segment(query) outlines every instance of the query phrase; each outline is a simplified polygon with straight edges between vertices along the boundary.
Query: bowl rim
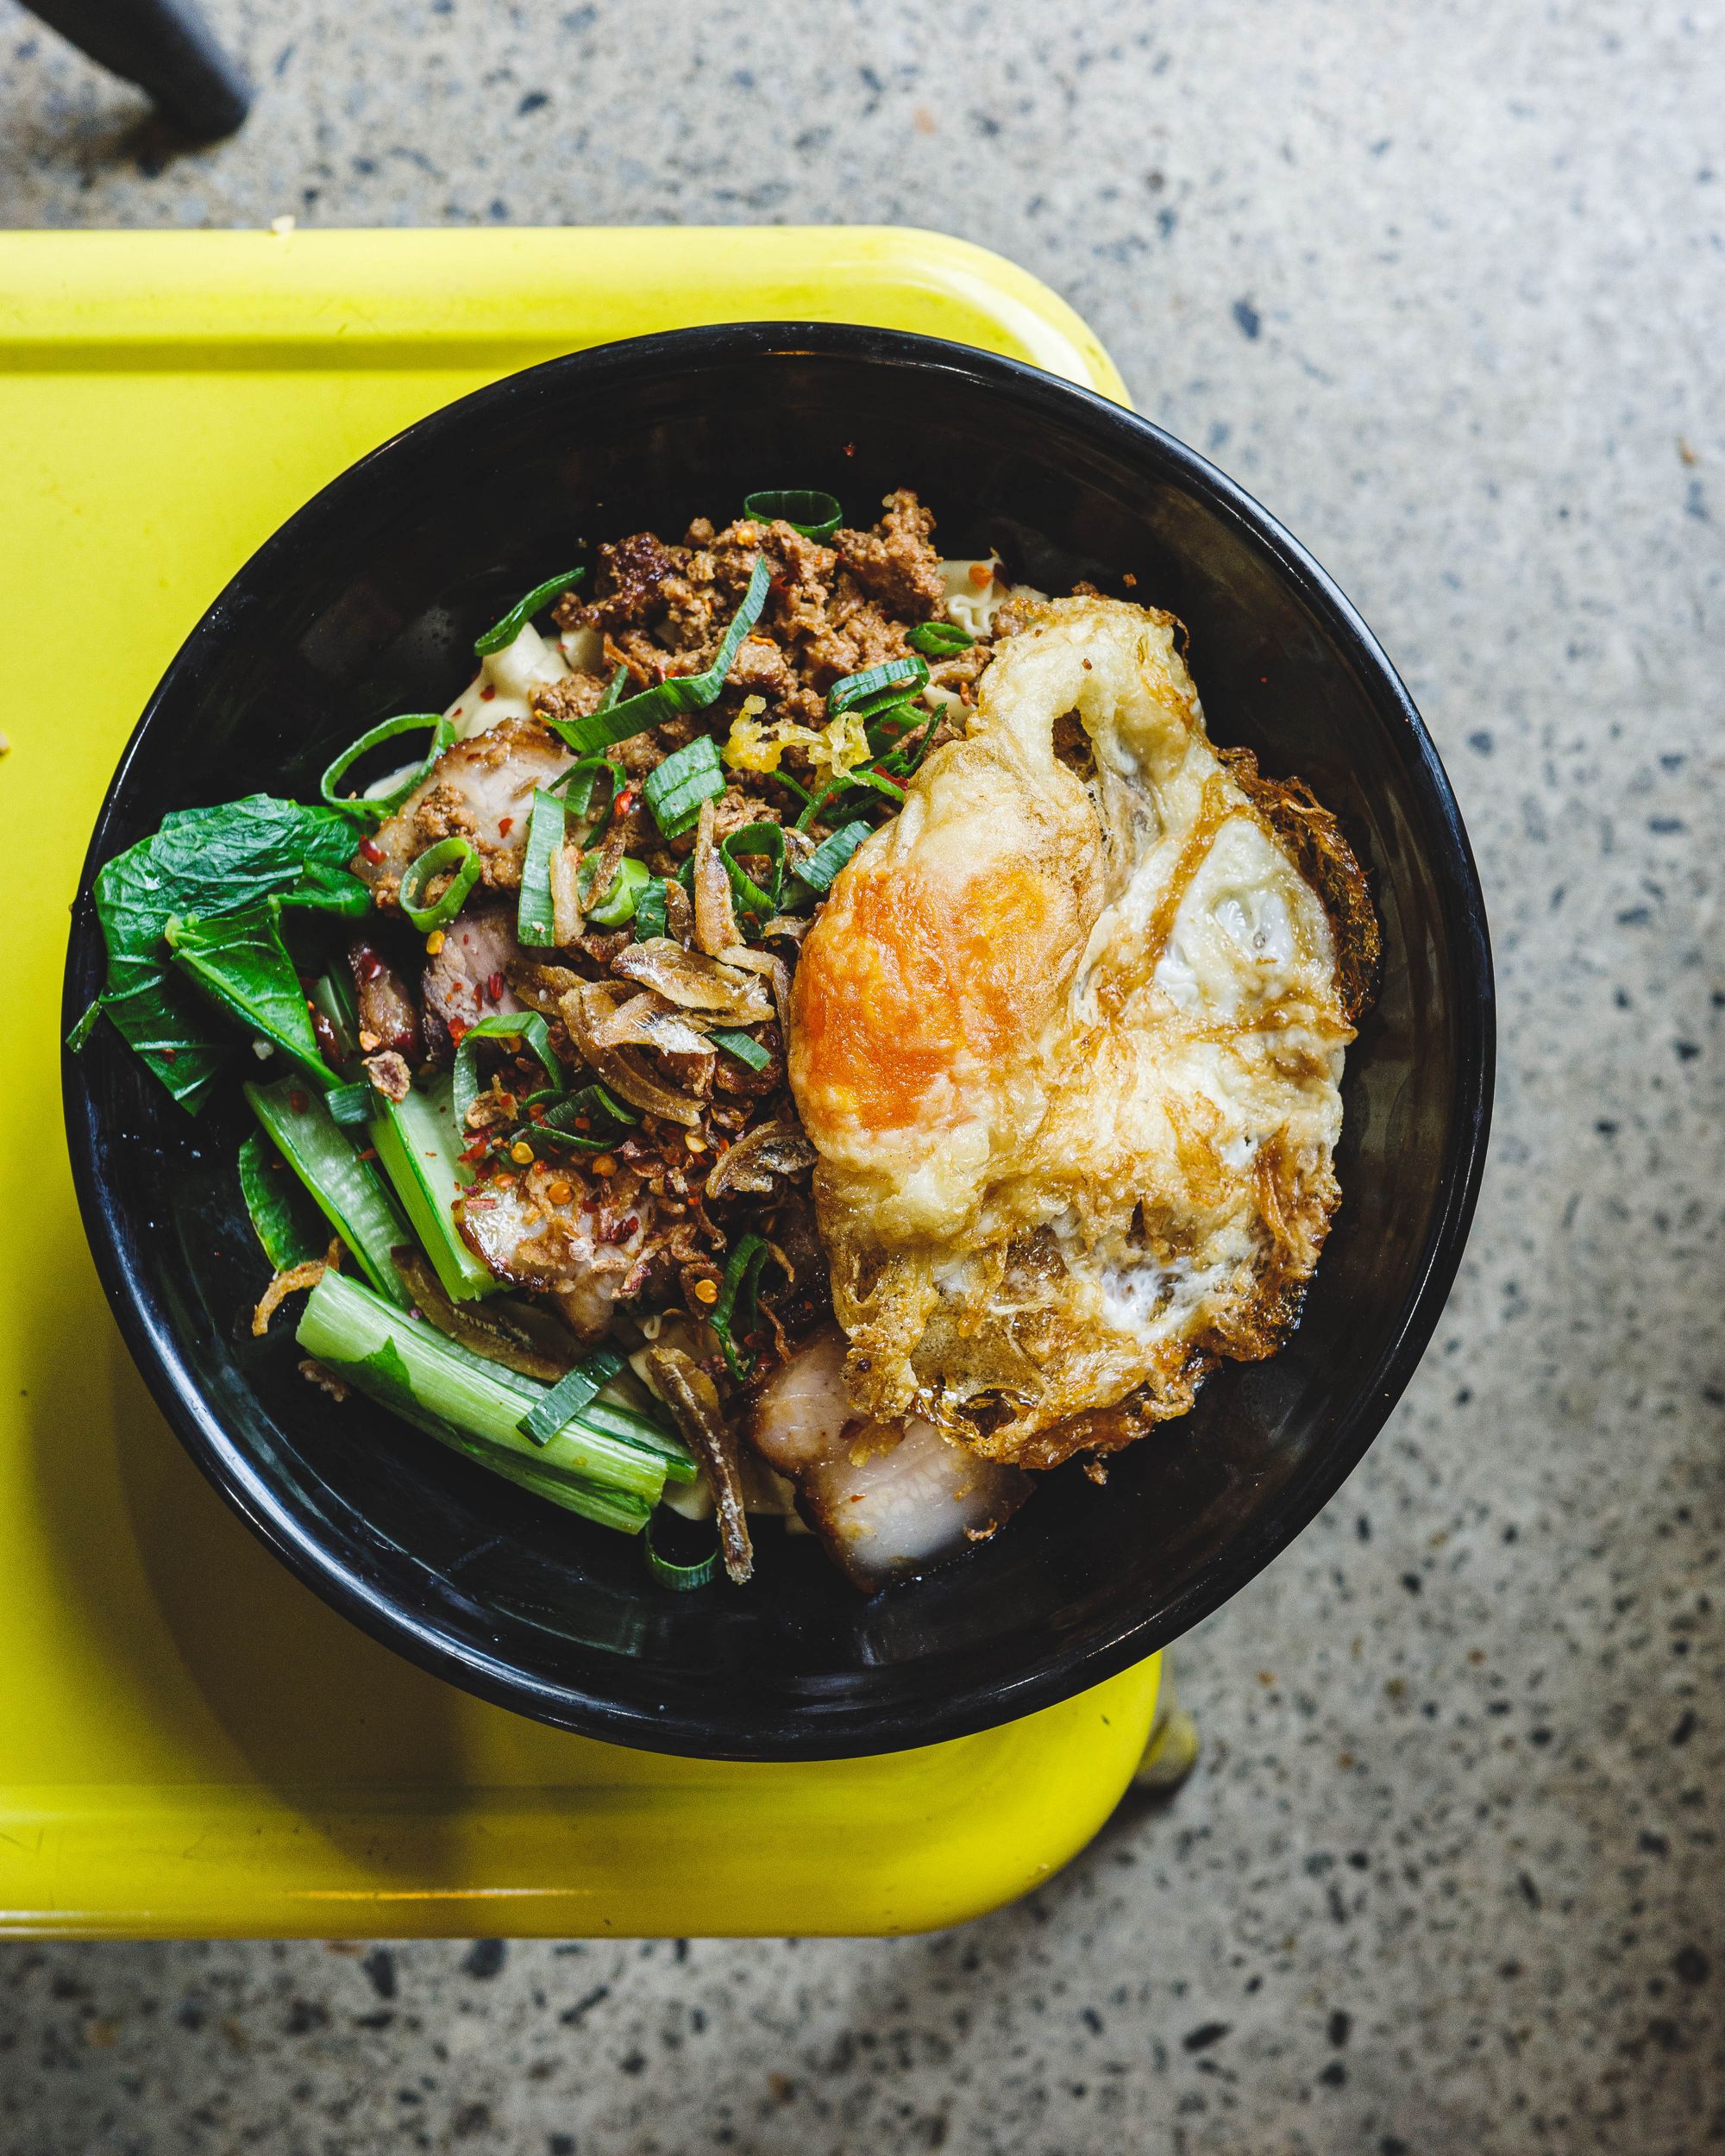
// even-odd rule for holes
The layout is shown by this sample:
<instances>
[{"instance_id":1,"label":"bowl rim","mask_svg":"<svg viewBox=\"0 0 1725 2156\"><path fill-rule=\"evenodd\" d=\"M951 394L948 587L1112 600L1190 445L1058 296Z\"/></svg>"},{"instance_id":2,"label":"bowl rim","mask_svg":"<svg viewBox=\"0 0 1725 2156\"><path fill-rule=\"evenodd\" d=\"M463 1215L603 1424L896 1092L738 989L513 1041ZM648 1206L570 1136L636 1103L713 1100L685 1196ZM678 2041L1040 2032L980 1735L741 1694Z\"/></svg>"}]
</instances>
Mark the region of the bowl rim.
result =
<instances>
[{"instance_id":1,"label":"bowl rim","mask_svg":"<svg viewBox=\"0 0 1725 2156\"><path fill-rule=\"evenodd\" d=\"M1325 1472L1296 1477L1287 1495L1157 1616L1123 1618L1112 1632L1058 1651L1022 1674L881 1708L781 1704L746 1727L681 1710L654 1711L574 1683L552 1682L461 1641L368 1582L309 1531L225 1430L186 1368L168 1320L128 1249L116 1199L102 1181L93 1083L77 1056L63 1051L63 1104L74 1188L98 1275L125 1342L156 1404L205 1479L294 1576L375 1640L490 1702L605 1741L681 1756L773 1761L872 1756L972 1734L1058 1702L1160 1650L1237 1594L1327 1505L1357 1467L1405 1388L1430 1339L1458 1269L1478 1194L1490 1130L1496 1059L1496 989L1484 895L1460 812L1436 749L1405 686L1358 612L1308 550L1239 485L1183 442L1122 404L1023 362L943 339L857 324L787 320L697 326L617 341L550 359L478 388L401 429L329 480L251 554L194 624L147 701L104 794L78 882L64 981L63 1034L100 987L102 943L91 892L96 872L113 853L131 770L162 707L191 693L242 622L254 595L308 546L354 490L370 490L379 472L482 412L577 376L589 393L644 368L673 376L743 360L825 359L962 376L981 393L1080 423L1101 446L1157 462L1213 510L1240 526L1352 657L1375 705L1402 732L1410 780L1421 796L1441 857L1432 862L1457 975L1459 1042L1451 1137L1438 1202L1412 1282L1375 1363L1362 1375L1325 1448Z\"/></svg>"}]
</instances>

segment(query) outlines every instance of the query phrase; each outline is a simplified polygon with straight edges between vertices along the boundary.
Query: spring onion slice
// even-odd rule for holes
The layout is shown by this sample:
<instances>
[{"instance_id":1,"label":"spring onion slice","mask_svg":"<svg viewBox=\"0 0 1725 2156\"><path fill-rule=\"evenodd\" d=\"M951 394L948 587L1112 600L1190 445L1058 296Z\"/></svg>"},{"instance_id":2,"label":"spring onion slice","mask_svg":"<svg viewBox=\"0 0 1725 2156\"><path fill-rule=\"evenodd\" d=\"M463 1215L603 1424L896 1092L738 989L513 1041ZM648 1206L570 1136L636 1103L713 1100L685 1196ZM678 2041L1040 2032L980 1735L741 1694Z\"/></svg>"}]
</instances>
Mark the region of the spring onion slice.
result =
<instances>
[{"instance_id":1,"label":"spring onion slice","mask_svg":"<svg viewBox=\"0 0 1725 2156\"><path fill-rule=\"evenodd\" d=\"M955 623L936 620L919 624L907 633L906 641L914 650L932 658L949 658L973 647L976 640L971 634Z\"/></svg>"},{"instance_id":2,"label":"spring onion slice","mask_svg":"<svg viewBox=\"0 0 1725 2156\"><path fill-rule=\"evenodd\" d=\"M701 802L718 798L725 792L727 781L715 744L710 736L701 735L672 753L644 777L642 795L663 835L668 838L680 835L697 823Z\"/></svg>"},{"instance_id":3,"label":"spring onion slice","mask_svg":"<svg viewBox=\"0 0 1725 2156\"><path fill-rule=\"evenodd\" d=\"M899 807L905 799L904 789L895 782L874 771L858 768L824 788L798 816L795 829L805 830L819 818L829 802L852 790L863 789L880 793Z\"/></svg>"},{"instance_id":4,"label":"spring onion slice","mask_svg":"<svg viewBox=\"0 0 1725 2156\"><path fill-rule=\"evenodd\" d=\"M842 523L842 506L835 496L820 490L785 489L760 491L749 494L743 501L743 518L758 523L782 521L791 524L802 536L822 542L831 537Z\"/></svg>"},{"instance_id":5,"label":"spring onion slice","mask_svg":"<svg viewBox=\"0 0 1725 2156\"><path fill-rule=\"evenodd\" d=\"M926 661L919 655L905 659L888 661L837 681L827 693L827 710L831 718L854 710L865 718L871 715L877 706L902 700L920 690L930 679Z\"/></svg>"},{"instance_id":6,"label":"spring onion slice","mask_svg":"<svg viewBox=\"0 0 1725 2156\"><path fill-rule=\"evenodd\" d=\"M440 840L417 857L400 880L399 901L402 912L414 930L424 933L446 924L456 916L480 873L481 862L478 851L466 837L456 836ZM437 874L454 870L454 879L435 903L424 906L418 902L430 881Z\"/></svg>"},{"instance_id":7,"label":"spring onion slice","mask_svg":"<svg viewBox=\"0 0 1725 2156\"><path fill-rule=\"evenodd\" d=\"M623 1369L624 1358L610 1349L600 1348L567 1373L518 1423L519 1431L536 1445L543 1446Z\"/></svg>"},{"instance_id":8,"label":"spring onion slice","mask_svg":"<svg viewBox=\"0 0 1725 2156\"><path fill-rule=\"evenodd\" d=\"M740 1381L747 1377L749 1366L733 1344L732 1326L739 1303L746 1307L745 1332L753 1328L757 1311L757 1293L760 1273L769 1253L766 1240L758 1235L748 1234L740 1238L729 1257L718 1300L707 1320L718 1338L731 1374Z\"/></svg>"},{"instance_id":9,"label":"spring onion slice","mask_svg":"<svg viewBox=\"0 0 1725 2156\"><path fill-rule=\"evenodd\" d=\"M562 1067L552 1047L547 1021L536 1012L499 1013L480 1019L465 1030L455 1054L453 1078L453 1109L456 1130L465 1141L468 1131L467 1114L480 1097L480 1088L472 1044L491 1040L511 1040L521 1044L540 1061L552 1087L561 1094L566 1083Z\"/></svg>"},{"instance_id":10,"label":"spring onion slice","mask_svg":"<svg viewBox=\"0 0 1725 2156\"><path fill-rule=\"evenodd\" d=\"M325 1103L333 1119L339 1126L350 1127L367 1123L374 1111L376 1097L375 1088L367 1081L333 1087L325 1097Z\"/></svg>"},{"instance_id":11,"label":"spring onion slice","mask_svg":"<svg viewBox=\"0 0 1725 2156\"><path fill-rule=\"evenodd\" d=\"M626 663L618 663L602 694L597 710L606 711L612 709L621 700L624 686L628 678L629 669Z\"/></svg>"},{"instance_id":12,"label":"spring onion slice","mask_svg":"<svg viewBox=\"0 0 1725 2156\"><path fill-rule=\"evenodd\" d=\"M715 700L723 688L738 648L761 616L770 587L771 571L764 556L756 560L749 586L711 665L700 674L674 678L573 722L552 721L553 729L578 756L587 756L674 716L702 709Z\"/></svg>"},{"instance_id":13,"label":"spring onion slice","mask_svg":"<svg viewBox=\"0 0 1725 2156\"><path fill-rule=\"evenodd\" d=\"M717 1545L698 1561L684 1564L668 1559L658 1551L654 1539L655 1529L662 1514L656 1510L648 1522L643 1545L648 1570L656 1582L674 1591L689 1591L708 1585L715 1576L718 1558Z\"/></svg>"},{"instance_id":14,"label":"spring onion slice","mask_svg":"<svg viewBox=\"0 0 1725 2156\"><path fill-rule=\"evenodd\" d=\"M489 656L507 648L533 617L585 576L585 569L578 567L549 578L526 594L498 623L474 641L474 651L480 657Z\"/></svg>"},{"instance_id":15,"label":"spring onion slice","mask_svg":"<svg viewBox=\"0 0 1725 2156\"><path fill-rule=\"evenodd\" d=\"M654 876L643 888L637 898L633 924L636 940L640 941L665 936L668 932L666 886L664 880Z\"/></svg>"},{"instance_id":16,"label":"spring onion slice","mask_svg":"<svg viewBox=\"0 0 1725 2156\"><path fill-rule=\"evenodd\" d=\"M592 820L595 814L592 807L593 790L601 774L609 775L612 801L623 791L626 775L620 763L602 757L593 756L580 758L550 782L546 791L562 798L569 812L580 818Z\"/></svg>"},{"instance_id":17,"label":"spring onion slice","mask_svg":"<svg viewBox=\"0 0 1725 2156\"><path fill-rule=\"evenodd\" d=\"M392 1302L406 1307L410 1298L390 1256L393 1249L411 1240L408 1226L373 1162L362 1160L349 1139L330 1119L321 1097L314 1097L292 1078L267 1086L247 1083L245 1096L265 1131L354 1256L373 1288Z\"/></svg>"},{"instance_id":18,"label":"spring onion slice","mask_svg":"<svg viewBox=\"0 0 1725 2156\"><path fill-rule=\"evenodd\" d=\"M555 793L536 787L532 794L528 836L524 860L518 917L518 940L524 946L549 946L555 942L551 876L553 864L565 841L566 815L564 801Z\"/></svg>"},{"instance_id":19,"label":"spring onion slice","mask_svg":"<svg viewBox=\"0 0 1725 2156\"><path fill-rule=\"evenodd\" d=\"M261 1131L254 1130L242 1142L238 1156L239 1181L251 1224L273 1269L280 1273L323 1257L327 1243L327 1229L321 1238L317 1232L317 1213L308 1204L303 1187L280 1160Z\"/></svg>"},{"instance_id":20,"label":"spring onion slice","mask_svg":"<svg viewBox=\"0 0 1725 2156\"><path fill-rule=\"evenodd\" d=\"M756 1072L767 1069L772 1062L771 1054L750 1034L739 1029L715 1027L708 1037L714 1045L724 1050Z\"/></svg>"},{"instance_id":21,"label":"spring onion slice","mask_svg":"<svg viewBox=\"0 0 1725 2156\"><path fill-rule=\"evenodd\" d=\"M587 923L602 929L624 926L633 919L638 895L650 880L649 872L643 862L630 856L623 857L605 893L595 902L591 898L592 880L598 867L596 849L582 860L578 874L578 885Z\"/></svg>"},{"instance_id":22,"label":"spring onion slice","mask_svg":"<svg viewBox=\"0 0 1725 2156\"><path fill-rule=\"evenodd\" d=\"M812 890L823 893L828 892L838 873L870 834L871 826L859 819L844 824L828 836L800 866L796 873Z\"/></svg>"},{"instance_id":23,"label":"spring onion slice","mask_svg":"<svg viewBox=\"0 0 1725 2156\"><path fill-rule=\"evenodd\" d=\"M719 850L738 901L747 912L770 914L779 910L784 886L785 837L780 824L762 822L731 833L720 842ZM738 854L756 859L765 858L771 862L771 885L765 888L738 864Z\"/></svg>"},{"instance_id":24,"label":"spring onion slice","mask_svg":"<svg viewBox=\"0 0 1725 2156\"><path fill-rule=\"evenodd\" d=\"M454 724L437 713L406 715L386 720L367 730L332 761L323 774L318 788L323 802L345 812L380 822L399 807L430 773L434 764L455 739ZM383 794L341 795L335 789L353 765L371 749L401 734L431 729L432 744L420 764Z\"/></svg>"}]
</instances>

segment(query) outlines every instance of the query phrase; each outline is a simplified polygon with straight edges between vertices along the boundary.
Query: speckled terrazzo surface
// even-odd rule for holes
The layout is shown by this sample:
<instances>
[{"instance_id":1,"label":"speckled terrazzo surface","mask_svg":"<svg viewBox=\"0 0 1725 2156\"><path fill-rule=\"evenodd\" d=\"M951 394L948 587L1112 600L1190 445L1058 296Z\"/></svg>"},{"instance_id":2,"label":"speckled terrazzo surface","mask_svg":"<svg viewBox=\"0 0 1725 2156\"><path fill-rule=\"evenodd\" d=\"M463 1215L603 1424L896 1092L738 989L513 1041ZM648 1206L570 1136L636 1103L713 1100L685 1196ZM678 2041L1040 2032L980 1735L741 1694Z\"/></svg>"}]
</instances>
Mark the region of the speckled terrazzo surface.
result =
<instances>
[{"instance_id":1,"label":"speckled terrazzo surface","mask_svg":"<svg viewBox=\"0 0 1725 2156\"><path fill-rule=\"evenodd\" d=\"M12 1946L0 1951L0 2150L7 2156L482 2148L547 2156L936 2148L1042 2156L1697 2151L1725 2140L1721 1651L1721 968L1718 962L1725 605L1725 20L1715 8L1261 5L712 6L699 22L670 0L555 7L285 0L212 10L264 86L247 133L210 154L169 157L139 104L0 0L0 218L11 224L863 220L939 225L1016 256L1088 316L1146 411L1233 471L1333 569L1401 665L1448 761L1477 848L1496 929L1504 1032L1496 1140L1470 1257L1432 1353L1373 1454L1325 1517L1180 1658L1208 1746L1197 1777L1170 1803L1127 1810L1062 1878L963 1934L898 1943Z\"/></svg>"}]
</instances>

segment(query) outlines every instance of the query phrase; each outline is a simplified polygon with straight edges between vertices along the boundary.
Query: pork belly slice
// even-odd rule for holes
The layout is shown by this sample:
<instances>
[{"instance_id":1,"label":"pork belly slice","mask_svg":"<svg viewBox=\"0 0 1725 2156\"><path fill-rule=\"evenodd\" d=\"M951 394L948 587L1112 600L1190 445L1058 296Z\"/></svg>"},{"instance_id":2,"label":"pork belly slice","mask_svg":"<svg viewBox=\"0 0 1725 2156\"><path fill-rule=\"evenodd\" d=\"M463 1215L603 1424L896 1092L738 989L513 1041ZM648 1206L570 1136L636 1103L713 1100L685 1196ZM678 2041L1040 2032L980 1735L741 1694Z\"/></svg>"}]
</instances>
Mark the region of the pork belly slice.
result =
<instances>
[{"instance_id":1,"label":"pork belly slice","mask_svg":"<svg viewBox=\"0 0 1725 2156\"><path fill-rule=\"evenodd\" d=\"M560 740L535 717L510 718L448 749L407 800L361 844L351 864L354 873L372 885L380 907L396 910L401 878L413 861L430 846L448 837L467 837L481 855L481 880L487 888L502 891L519 889L533 788L545 786L568 768L572 759Z\"/></svg>"},{"instance_id":2,"label":"pork belly slice","mask_svg":"<svg viewBox=\"0 0 1725 2156\"><path fill-rule=\"evenodd\" d=\"M982 1459L924 1420L879 1423L856 1414L843 1380L846 1342L836 1330L816 1335L766 1382L755 1404L750 1433L756 1450L772 1468L794 1482L801 1514L851 1583L867 1594L946 1563L1005 1523L1032 1491L1032 1477L1020 1470Z\"/></svg>"},{"instance_id":3,"label":"pork belly slice","mask_svg":"<svg viewBox=\"0 0 1725 2156\"><path fill-rule=\"evenodd\" d=\"M498 1173L474 1186L461 1202L458 1226L465 1242L496 1276L517 1287L548 1296L583 1348L596 1344L609 1331L617 1302L639 1290L639 1270L649 1247L645 1207L618 1220L595 1207L580 1178L537 1162L523 1174Z\"/></svg>"},{"instance_id":4,"label":"pork belly slice","mask_svg":"<svg viewBox=\"0 0 1725 2156\"><path fill-rule=\"evenodd\" d=\"M461 913L444 932L444 942L422 976L421 1001L425 1049L433 1061L448 1063L461 1032L486 1016L520 1012L524 1006L507 983L508 968L523 961L524 956L517 938L513 909L494 906Z\"/></svg>"}]
</instances>

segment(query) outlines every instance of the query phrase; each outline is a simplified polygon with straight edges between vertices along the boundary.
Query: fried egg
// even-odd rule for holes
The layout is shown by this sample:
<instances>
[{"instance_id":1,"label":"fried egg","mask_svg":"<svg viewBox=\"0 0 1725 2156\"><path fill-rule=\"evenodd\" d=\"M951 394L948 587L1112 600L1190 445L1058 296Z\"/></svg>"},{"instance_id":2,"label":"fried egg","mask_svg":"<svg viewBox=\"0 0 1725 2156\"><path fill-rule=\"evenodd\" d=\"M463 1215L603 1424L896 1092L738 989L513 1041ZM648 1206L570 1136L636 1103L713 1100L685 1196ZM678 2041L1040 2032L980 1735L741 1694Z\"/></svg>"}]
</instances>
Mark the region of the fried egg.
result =
<instances>
[{"instance_id":1,"label":"fried egg","mask_svg":"<svg viewBox=\"0 0 1725 2156\"><path fill-rule=\"evenodd\" d=\"M806 943L794 983L788 1069L805 1130L819 1155L814 1191L856 1408L878 1420L919 1415L986 1457L1044 1468L1079 1451L1111 1451L1189 1407L1217 1359L1270 1354L1292 1326L1339 1197L1332 1162L1341 1125L1340 1077L1377 934L1360 872L1331 819L1302 787L1264 781L1246 754L1213 747L1170 615L1097 597L1042 605L982 674L966 736L933 753L910 786L902 812L855 854Z\"/></svg>"}]
</instances>

